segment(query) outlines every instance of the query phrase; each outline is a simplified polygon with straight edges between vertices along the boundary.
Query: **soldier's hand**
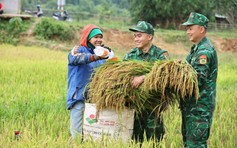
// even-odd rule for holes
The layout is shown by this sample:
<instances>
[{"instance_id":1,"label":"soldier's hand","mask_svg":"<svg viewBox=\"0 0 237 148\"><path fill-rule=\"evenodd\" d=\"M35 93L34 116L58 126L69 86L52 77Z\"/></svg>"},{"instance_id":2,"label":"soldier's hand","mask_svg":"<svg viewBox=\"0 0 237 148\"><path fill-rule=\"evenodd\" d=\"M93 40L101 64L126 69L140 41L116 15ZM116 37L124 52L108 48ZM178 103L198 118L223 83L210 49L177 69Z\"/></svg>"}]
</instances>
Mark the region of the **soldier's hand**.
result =
<instances>
[{"instance_id":1,"label":"soldier's hand","mask_svg":"<svg viewBox=\"0 0 237 148\"><path fill-rule=\"evenodd\" d=\"M146 75L141 75L143 76L135 76L131 82L132 88L137 88L144 82L145 76Z\"/></svg>"}]
</instances>

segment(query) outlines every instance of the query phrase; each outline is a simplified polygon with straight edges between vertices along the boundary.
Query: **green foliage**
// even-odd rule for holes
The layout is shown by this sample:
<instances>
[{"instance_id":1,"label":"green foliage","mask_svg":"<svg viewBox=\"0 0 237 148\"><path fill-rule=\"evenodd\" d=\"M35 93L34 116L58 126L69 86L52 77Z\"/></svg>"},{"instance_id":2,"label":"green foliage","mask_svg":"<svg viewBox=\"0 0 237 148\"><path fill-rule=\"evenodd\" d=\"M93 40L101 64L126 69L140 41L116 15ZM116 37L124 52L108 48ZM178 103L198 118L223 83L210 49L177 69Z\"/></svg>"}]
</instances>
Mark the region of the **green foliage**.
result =
<instances>
[{"instance_id":1,"label":"green foliage","mask_svg":"<svg viewBox=\"0 0 237 148\"><path fill-rule=\"evenodd\" d=\"M127 0L89 0L91 1L85 0L66 0L66 4L63 9L68 11L71 18L78 21L91 18L92 17L100 17L105 20L109 18L105 17L111 16L115 16L122 17L120 16L126 17L130 16L128 9L127 11L128 5L128 4ZM52 12L59 11L55 9L59 6L57 6L57 0L39 0L35 1L29 0L22 0L22 11L26 10L24 9L36 10L36 5L39 4L41 5L42 9L44 12L44 16L50 16L51 17Z\"/></svg>"},{"instance_id":2,"label":"green foliage","mask_svg":"<svg viewBox=\"0 0 237 148\"><path fill-rule=\"evenodd\" d=\"M62 41L69 41L74 39L75 35L75 31L73 27L63 22L55 20L51 18L43 18L41 22L38 24L36 26L34 31L36 35L44 38L45 39L58 39Z\"/></svg>"},{"instance_id":3,"label":"green foliage","mask_svg":"<svg viewBox=\"0 0 237 148\"><path fill-rule=\"evenodd\" d=\"M96 19L100 19L102 22L112 16L123 17L128 17L132 16L133 23L139 20L145 20L151 23L155 26L158 25L163 28L175 29L180 27L179 25L186 20L189 14L194 11L206 15L213 23L215 20L215 13L227 16L231 23L236 23L237 13L237 0L210 0L206 1L180 0L148 0L102 0L66 0L66 4L64 9L68 11L70 15L73 19L78 21L86 19L90 17L94 17ZM46 16L52 13L47 13L47 11L56 11L57 5L57 0L34 0L36 1L28 0L22 0L22 9L36 9L36 5L39 4L41 5L43 10L45 10L45 16Z\"/></svg>"},{"instance_id":4,"label":"green foliage","mask_svg":"<svg viewBox=\"0 0 237 148\"><path fill-rule=\"evenodd\" d=\"M19 36L19 33L22 32L22 19L18 17L14 18L13 18L9 20L9 26L7 27L7 31L12 33L14 36L14 37Z\"/></svg>"},{"instance_id":5,"label":"green foliage","mask_svg":"<svg viewBox=\"0 0 237 148\"><path fill-rule=\"evenodd\" d=\"M22 6L22 8L30 9L34 8L32 9L36 9L36 5L40 4L45 0L21 0Z\"/></svg>"},{"instance_id":6,"label":"green foliage","mask_svg":"<svg viewBox=\"0 0 237 148\"><path fill-rule=\"evenodd\" d=\"M57 1L47 1L45 5L45 8L50 9L56 9L57 7Z\"/></svg>"},{"instance_id":7,"label":"green foliage","mask_svg":"<svg viewBox=\"0 0 237 148\"><path fill-rule=\"evenodd\" d=\"M176 27L186 20L190 12L196 12L201 13L207 16L210 20L214 20L215 13L217 12L221 14L226 14L230 19L235 20L237 16L237 2L233 0L232 1L226 0L216 0L202 1L184 0L186 1L180 0L170 0L166 1L158 0L151 0L148 2L145 0L131 0L129 1L130 7L130 12L132 16L134 21L141 20L145 20L152 23L154 25L158 24L162 27L168 28L170 27L169 23L175 23Z\"/></svg>"},{"instance_id":8,"label":"green foliage","mask_svg":"<svg viewBox=\"0 0 237 148\"><path fill-rule=\"evenodd\" d=\"M11 18L9 21L5 20L1 20L0 27L0 33L1 31L0 38L0 43L6 43L13 44L15 45L19 43L19 41L20 33L21 33L27 29L29 25L29 22L23 22L21 18L17 17L13 17L15 18Z\"/></svg>"},{"instance_id":9,"label":"green foliage","mask_svg":"<svg viewBox=\"0 0 237 148\"><path fill-rule=\"evenodd\" d=\"M215 2L216 12L220 14L225 15L227 16L229 21L232 23L236 23L237 19L237 1L235 0L215 0Z\"/></svg>"},{"instance_id":10,"label":"green foliage","mask_svg":"<svg viewBox=\"0 0 237 148\"><path fill-rule=\"evenodd\" d=\"M158 24L162 27L163 27L167 28L172 26L170 26L171 21L172 23L176 23L178 25L188 17L189 13L194 11L197 12L201 13L207 16L209 16L213 14L214 7L212 1L198 1L188 0L184 1L180 0L170 0L166 1L158 0L152 0L148 2L144 0L130 0L130 12L133 18L133 20L145 20L151 23L155 26Z\"/></svg>"}]
</instances>

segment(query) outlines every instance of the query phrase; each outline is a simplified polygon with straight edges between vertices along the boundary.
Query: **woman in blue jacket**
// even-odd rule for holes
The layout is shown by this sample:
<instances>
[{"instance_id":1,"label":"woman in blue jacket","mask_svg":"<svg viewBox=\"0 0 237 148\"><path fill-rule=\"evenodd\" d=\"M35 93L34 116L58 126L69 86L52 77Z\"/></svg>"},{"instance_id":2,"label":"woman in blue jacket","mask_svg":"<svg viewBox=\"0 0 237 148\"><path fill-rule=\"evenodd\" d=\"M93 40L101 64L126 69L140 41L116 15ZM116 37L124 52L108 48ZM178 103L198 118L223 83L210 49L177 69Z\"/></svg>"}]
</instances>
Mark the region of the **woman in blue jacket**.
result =
<instances>
[{"instance_id":1,"label":"woman in blue jacket","mask_svg":"<svg viewBox=\"0 0 237 148\"><path fill-rule=\"evenodd\" d=\"M86 25L82 31L80 42L80 46L75 46L68 55L68 86L67 105L67 109L70 110L70 131L73 138L77 138L75 137L82 134L82 130L83 118L85 107L85 99L87 99L86 90L86 86L89 82L94 69L99 66L103 64L105 61L104 57L100 57L95 55L94 50L96 46L101 46L102 42L103 34L100 28L94 25L90 24Z\"/></svg>"}]
</instances>

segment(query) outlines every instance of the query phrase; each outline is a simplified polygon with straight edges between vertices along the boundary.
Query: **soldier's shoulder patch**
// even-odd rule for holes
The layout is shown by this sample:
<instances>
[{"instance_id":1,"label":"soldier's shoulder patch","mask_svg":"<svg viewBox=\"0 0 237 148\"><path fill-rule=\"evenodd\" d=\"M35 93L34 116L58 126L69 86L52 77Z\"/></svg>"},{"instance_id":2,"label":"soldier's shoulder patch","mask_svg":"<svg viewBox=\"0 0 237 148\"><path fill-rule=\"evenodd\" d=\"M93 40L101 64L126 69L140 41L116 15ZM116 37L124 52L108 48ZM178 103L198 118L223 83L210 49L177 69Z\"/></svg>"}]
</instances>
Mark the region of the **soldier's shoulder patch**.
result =
<instances>
[{"instance_id":1,"label":"soldier's shoulder patch","mask_svg":"<svg viewBox=\"0 0 237 148\"><path fill-rule=\"evenodd\" d=\"M199 63L205 65L207 62L207 56L205 55L200 55L199 58Z\"/></svg>"}]
</instances>

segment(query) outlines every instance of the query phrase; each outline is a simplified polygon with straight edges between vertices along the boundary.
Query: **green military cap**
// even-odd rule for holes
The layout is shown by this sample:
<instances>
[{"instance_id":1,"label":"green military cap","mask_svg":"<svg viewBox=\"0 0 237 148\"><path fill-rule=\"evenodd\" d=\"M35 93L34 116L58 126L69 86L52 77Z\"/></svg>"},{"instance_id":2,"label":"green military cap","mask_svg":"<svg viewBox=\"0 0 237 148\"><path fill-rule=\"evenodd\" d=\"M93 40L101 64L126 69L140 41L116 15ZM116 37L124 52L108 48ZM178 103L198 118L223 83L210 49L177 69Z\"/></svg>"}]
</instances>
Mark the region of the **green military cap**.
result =
<instances>
[{"instance_id":1,"label":"green military cap","mask_svg":"<svg viewBox=\"0 0 237 148\"><path fill-rule=\"evenodd\" d=\"M138 21L137 25L136 26L129 29L130 31L137 32L144 32L145 33L154 35L154 31L153 26L149 23L145 21Z\"/></svg>"},{"instance_id":2,"label":"green military cap","mask_svg":"<svg viewBox=\"0 0 237 148\"><path fill-rule=\"evenodd\" d=\"M193 12L191 12L188 19L185 23L181 24L186 26L189 25L195 25L204 26L206 29L208 26L209 19L205 16L201 14Z\"/></svg>"}]
</instances>

